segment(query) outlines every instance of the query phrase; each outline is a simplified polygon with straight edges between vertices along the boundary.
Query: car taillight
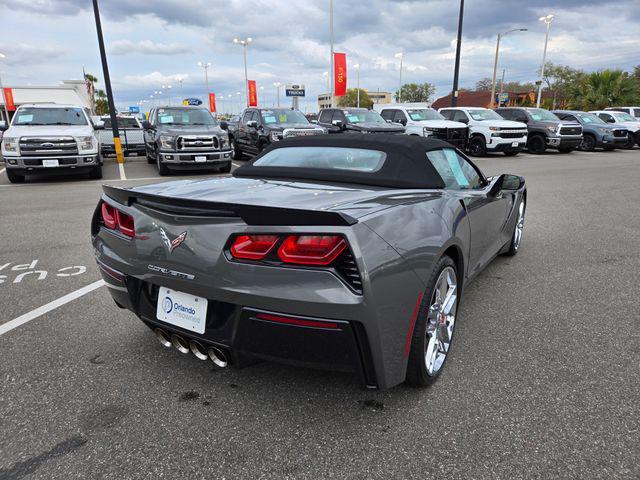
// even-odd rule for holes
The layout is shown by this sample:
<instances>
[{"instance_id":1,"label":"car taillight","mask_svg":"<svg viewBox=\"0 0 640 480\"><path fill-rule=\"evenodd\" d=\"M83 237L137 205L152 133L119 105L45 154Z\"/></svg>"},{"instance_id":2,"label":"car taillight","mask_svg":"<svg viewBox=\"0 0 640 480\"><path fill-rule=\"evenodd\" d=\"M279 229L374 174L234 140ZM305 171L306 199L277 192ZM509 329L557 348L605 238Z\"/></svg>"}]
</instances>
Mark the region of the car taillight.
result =
<instances>
[{"instance_id":1,"label":"car taillight","mask_svg":"<svg viewBox=\"0 0 640 480\"><path fill-rule=\"evenodd\" d=\"M116 210L117 221L118 225L118 230L128 237L134 237L135 233L134 222L133 217L118 210Z\"/></svg>"},{"instance_id":2,"label":"car taillight","mask_svg":"<svg viewBox=\"0 0 640 480\"><path fill-rule=\"evenodd\" d=\"M331 264L340 254L346 248L347 244L344 238L338 235L290 235L283 242L278 251L278 256L283 262L288 263L304 265L327 266Z\"/></svg>"},{"instance_id":3,"label":"car taillight","mask_svg":"<svg viewBox=\"0 0 640 480\"><path fill-rule=\"evenodd\" d=\"M116 218L116 209L110 205L106 203L102 203L101 212L102 219L104 224L107 228L114 229L116 228L117 221Z\"/></svg>"},{"instance_id":4,"label":"car taillight","mask_svg":"<svg viewBox=\"0 0 640 480\"><path fill-rule=\"evenodd\" d=\"M278 241L278 235L241 235L236 237L230 249L233 257L241 259L260 260L264 258L272 249Z\"/></svg>"}]
</instances>

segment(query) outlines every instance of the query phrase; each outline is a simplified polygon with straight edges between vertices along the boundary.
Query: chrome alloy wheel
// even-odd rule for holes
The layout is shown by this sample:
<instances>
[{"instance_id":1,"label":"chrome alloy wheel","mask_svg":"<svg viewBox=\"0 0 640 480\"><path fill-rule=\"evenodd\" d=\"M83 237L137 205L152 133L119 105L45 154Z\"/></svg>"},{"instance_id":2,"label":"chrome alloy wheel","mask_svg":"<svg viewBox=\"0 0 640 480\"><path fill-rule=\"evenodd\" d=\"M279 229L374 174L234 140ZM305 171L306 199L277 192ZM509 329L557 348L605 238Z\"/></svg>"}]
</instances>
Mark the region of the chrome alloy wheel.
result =
<instances>
[{"instance_id":1,"label":"chrome alloy wheel","mask_svg":"<svg viewBox=\"0 0 640 480\"><path fill-rule=\"evenodd\" d=\"M454 328L457 305L457 279L455 271L452 267L446 267L440 274L436 282L427 317L425 360L427 375L432 376L438 373L444 362L450 347Z\"/></svg>"},{"instance_id":2,"label":"chrome alloy wheel","mask_svg":"<svg viewBox=\"0 0 640 480\"><path fill-rule=\"evenodd\" d=\"M524 208L525 206L524 201L521 201L519 206L518 217L516 225L514 232L514 249L517 250L521 242L524 226Z\"/></svg>"}]
</instances>

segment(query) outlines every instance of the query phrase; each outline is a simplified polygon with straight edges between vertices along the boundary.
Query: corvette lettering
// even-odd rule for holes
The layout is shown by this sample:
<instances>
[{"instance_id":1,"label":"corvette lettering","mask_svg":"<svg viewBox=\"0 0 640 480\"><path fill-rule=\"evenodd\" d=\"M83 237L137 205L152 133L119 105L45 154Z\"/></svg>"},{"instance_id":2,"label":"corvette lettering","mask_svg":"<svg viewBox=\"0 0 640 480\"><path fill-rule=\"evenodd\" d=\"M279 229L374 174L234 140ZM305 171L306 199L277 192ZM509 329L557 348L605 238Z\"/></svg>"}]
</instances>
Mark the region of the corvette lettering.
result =
<instances>
[{"instance_id":1,"label":"corvette lettering","mask_svg":"<svg viewBox=\"0 0 640 480\"><path fill-rule=\"evenodd\" d=\"M177 271L154 265L148 265L148 269L152 271L172 276L177 278L181 278L189 280L194 280L195 276L193 275Z\"/></svg>"}]
</instances>

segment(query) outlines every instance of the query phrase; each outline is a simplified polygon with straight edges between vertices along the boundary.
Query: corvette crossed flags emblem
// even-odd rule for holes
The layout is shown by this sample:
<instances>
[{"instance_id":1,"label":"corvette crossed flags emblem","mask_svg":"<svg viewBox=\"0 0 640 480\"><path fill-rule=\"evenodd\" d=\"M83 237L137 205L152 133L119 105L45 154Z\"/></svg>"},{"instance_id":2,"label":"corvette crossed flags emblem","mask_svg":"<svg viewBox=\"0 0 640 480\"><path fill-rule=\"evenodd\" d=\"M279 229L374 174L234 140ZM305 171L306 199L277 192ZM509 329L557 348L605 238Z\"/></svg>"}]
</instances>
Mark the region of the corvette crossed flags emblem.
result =
<instances>
[{"instance_id":1,"label":"corvette crossed flags emblem","mask_svg":"<svg viewBox=\"0 0 640 480\"><path fill-rule=\"evenodd\" d=\"M182 233L172 240L170 240L167 234L164 229L160 226L160 234L165 245L170 253L172 253L174 249L178 247L185 240L187 235L187 231L182 232Z\"/></svg>"}]
</instances>

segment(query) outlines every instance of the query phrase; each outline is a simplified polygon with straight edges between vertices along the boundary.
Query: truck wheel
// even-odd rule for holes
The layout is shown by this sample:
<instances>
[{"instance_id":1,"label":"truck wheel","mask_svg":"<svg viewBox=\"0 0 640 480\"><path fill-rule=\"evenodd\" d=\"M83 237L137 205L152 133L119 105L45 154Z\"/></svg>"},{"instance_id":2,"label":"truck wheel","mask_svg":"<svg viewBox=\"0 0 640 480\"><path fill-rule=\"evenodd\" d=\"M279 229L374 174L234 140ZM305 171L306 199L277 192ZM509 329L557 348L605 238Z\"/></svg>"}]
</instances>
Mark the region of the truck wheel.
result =
<instances>
[{"instance_id":1,"label":"truck wheel","mask_svg":"<svg viewBox=\"0 0 640 480\"><path fill-rule=\"evenodd\" d=\"M528 138L527 143L527 147L529 152L533 154L542 154L546 151L546 146L545 137L538 135L533 135Z\"/></svg>"},{"instance_id":2,"label":"truck wheel","mask_svg":"<svg viewBox=\"0 0 640 480\"><path fill-rule=\"evenodd\" d=\"M469 153L473 156L483 157L486 156L486 143L483 136L475 136L470 139L469 143L468 148Z\"/></svg>"},{"instance_id":3,"label":"truck wheel","mask_svg":"<svg viewBox=\"0 0 640 480\"><path fill-rule=\"evenodd\" d=\"M149 164L153 164L155 163L155 159L153 157L150 153L150 151L146 146L145 148L145 152L148 165Z\"/></svg>"},{"instance_id":4,"label":"truck wheel","mask_svg":"<svg viewBox=\"0 0 640 480\"><path fill-rule=\"evenodd\" d=\"M167 166L160 161L160 155L156 153L156 162L158 171L160 176L165 176L169 174L169 170Z\"/></svg>"},{"instance_id":5,"label":"truck wheel","mask_svg":"<svg viewBox=\"0 0 640 480\"><path fill-rule=\"evenodd\" d=\"M242 153L240 149L238 147L237 143L233 137L230 142L231 146L231 148L232 154L231 152L232 159L236 160L240 160L242 157Z\"/></svg>"},{"instance_id":6,"label":"truck wheel","mask_svg":"<svg viewBox=\"0 0 640 480\"><path fill-rule=\"evenodd\" d=\"M596 144L596 140L594 136L589 134L585 134L584 136L583 134L583 139L579 147L580 151L588 151L590 152L595 150Z\"/></svg>"},{"instance_id":7,"label":"truck wheel","mask_svg":"<svg viewBox=\"0 0 640 480\"><path fill-rule=\"evenodd\" d=\"M231 170L231 166L232 166L231 162L229 162L223 166L219 168L219 172L222 173L229 173Z\"/></svg>"},{"instance_id":8,"label":"truck wheel","mask_svg":"<svg viewBox=\"0 0 640 480\"><path fill-rule=\"evenodd\" d=\"M6 172L8 178L11 183L23 183L25 180L25 176L16 174L9 169L7 169Z\"/></svg>"},{"instance_id":9,"label":"truck wheel","mask_svg":"<svg viewBox=\"0 0 640 480\"><path fill-rule=\"evenodd\" d=\"M628 149L633 149L636 142L636 139L634 135L630 130L628 133L627 142L622 146L619 148Z\"/></svg>"},{"instance_id":10,"label":"truck wheel","mask_svg":"<svg viewBox=\"0 0 640 480\"><path fill-rule=\"evenodd\" d=\"M101 179L103 176L102 170L102 166L98 165L91 170L89 174L89 178L92 179Z\"/></svg>"}]
</instances>

